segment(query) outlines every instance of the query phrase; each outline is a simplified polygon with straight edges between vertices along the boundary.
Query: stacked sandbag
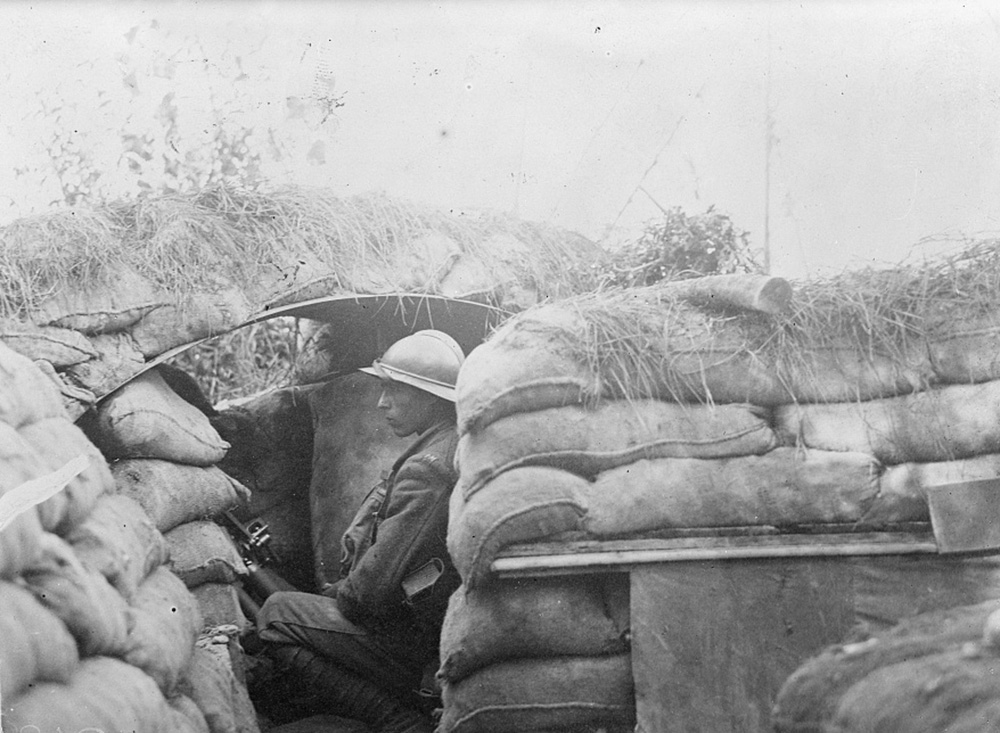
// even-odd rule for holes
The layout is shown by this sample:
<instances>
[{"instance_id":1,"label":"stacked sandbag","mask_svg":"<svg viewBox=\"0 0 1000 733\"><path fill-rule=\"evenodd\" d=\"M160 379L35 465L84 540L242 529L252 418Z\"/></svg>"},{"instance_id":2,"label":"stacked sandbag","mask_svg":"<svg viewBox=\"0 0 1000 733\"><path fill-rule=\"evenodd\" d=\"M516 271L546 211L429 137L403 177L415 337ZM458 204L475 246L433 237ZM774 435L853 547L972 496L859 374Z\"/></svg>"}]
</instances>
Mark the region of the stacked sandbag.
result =
<instances>
[{"instance_id":1,"label":"stacked sandbag","mask_svg":"<svg viewBox=\"0 0 1000 733\"><path fill-rule=\"evenodd\" d=\"M939 731L983 732L1000 730L1000 686L995 673L1000 660L1000 601L993 601L917 615L882 633L830 647L804 663L787 679L778 696L772 715L777 733L931 733Z\"/></svg>"},{"instance_id":2,"label":"stacked sandbag","mask_svg":"<svg viewBox=\"0 0 1000 733\"><path fill-rule=\"evenodd\" d=\"M202 622L196 603L181 581L167 568L168 548L162 536L137 501L114 493L115 481L105 459L82 430L71 422L53 382L31 361L0 344L0 430L4 436L0 462L0 494L6 499L0 542L0 693L4 730L96 730L205 731L204 717L197 708L185 707L175 698L181 673L188 667Z\"/></svg>"}]
</instances>

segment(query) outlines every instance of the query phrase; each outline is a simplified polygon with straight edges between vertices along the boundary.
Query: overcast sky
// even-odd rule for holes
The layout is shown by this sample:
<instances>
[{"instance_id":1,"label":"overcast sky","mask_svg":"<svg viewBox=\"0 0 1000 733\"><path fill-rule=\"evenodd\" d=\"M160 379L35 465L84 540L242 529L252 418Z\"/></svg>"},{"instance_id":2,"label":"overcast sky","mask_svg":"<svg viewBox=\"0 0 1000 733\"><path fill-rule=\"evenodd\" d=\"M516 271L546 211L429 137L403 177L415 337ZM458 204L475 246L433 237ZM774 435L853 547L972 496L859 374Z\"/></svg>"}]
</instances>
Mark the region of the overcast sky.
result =
<instances>
[{"instance_id":1,"label":"overcast sky","mask_svg":"<svg viewBox=\"0 0 1000 733\"><path fill-rule=\"evenodd\" d=\"M98 84L127 93L101 76L113 73L130 28L155 18L166 27L200 35L207 55L221 48L240 54L259 93L245 114L267 114L276 96L309 94L321 76L344 101L326 130L324 157L280 174L293 181L351 192L376 190L456 211L485 207L567 227L597 240L625 237L666 207L679 206L694 214L713 206L751 234L755 246L770 244L772 273L796 277L871 262L899 261L922 238L1000 231L1000 5L976 2L571 2L406 2L340 2L6 3L0 10L1 74L15 103L0 111L0 185L8 190L5 219L43 205L8 175L14 165L28 165L30 128L9 122L33 103L31 88L57 84L74 68L75 87ZM180 76L171 81L180 95L198 79ZM78 69L85 59L92 62L82 78ZM73 124L89 124L84 113Z\"/></svg>"}]
</instances>

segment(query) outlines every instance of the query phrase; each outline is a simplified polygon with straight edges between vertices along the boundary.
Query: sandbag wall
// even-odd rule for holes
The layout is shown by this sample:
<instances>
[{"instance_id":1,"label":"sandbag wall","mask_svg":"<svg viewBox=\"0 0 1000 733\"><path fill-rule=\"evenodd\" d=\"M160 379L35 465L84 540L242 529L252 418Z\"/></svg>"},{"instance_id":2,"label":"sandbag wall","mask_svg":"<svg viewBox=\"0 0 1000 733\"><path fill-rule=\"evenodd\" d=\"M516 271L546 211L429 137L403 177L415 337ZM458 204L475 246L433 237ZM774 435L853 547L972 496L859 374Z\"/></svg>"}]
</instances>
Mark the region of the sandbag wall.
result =
<instances>
[{"instance_id":1,"label":"sandbag wall","mask_svg":"<svg viewBox=\"0 0 1000 733\"><path fill-rule=\"evenodd\" d=\"M888 356L847 343L818 343L788 355L753 346L771 341L787 316L740 310L740 303L702 305L673 297L657 286L614 294L598 294L533 308L510 319L468 357L458 379L460 481L450 505L449 548L464 580L461 592L471 598L498 583L490 574L491 563L505 547L525 542L640 537L723 527L889 529L929 520L925 494L928 487L960 480L1000 476L1000 364L996 358L997 328L911 343ZM841 561L857 616L882 629L915 612L1000 597L1000 566L991 558L959 562L935 558L864 558ZM445 666L445 730L515 730L515 724L474 727L471 707L491 716L497 702L483 691L475 702L457 701ZM563 623L568 634L574 618L566 614ZM457 602L448 614L466 614Z\"/></svg>"}]
</instances>

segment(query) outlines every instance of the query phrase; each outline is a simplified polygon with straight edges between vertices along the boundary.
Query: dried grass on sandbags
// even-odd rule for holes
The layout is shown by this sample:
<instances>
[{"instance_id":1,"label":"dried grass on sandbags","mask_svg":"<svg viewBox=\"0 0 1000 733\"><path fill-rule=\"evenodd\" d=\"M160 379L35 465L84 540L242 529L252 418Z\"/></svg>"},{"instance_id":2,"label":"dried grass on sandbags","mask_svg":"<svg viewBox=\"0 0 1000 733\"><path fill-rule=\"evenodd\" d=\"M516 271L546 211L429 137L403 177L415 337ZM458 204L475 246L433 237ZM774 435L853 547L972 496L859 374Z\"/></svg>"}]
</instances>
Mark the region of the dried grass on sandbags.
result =
<instances>
[{"instance_id":1,"label":"dried grass on sandbags","mask_svg":"<svg viewBox=\"0 0 1000 733\"><path fill-rule=\"evenodd\" d=\"M16 731L36 731L40 733L62 733L66 731L85 731L161 733L176 733L178 721L154 681L138 668L114 658L99 656L83 660L78 669L65 684L41 683L17 698L3 698L4 727Z\"/></svg>"},{"instance_id":2,"label":"dried grass on sandbags","mask_svg":"<svg viewBox=\"0 0 1000 733\"><path fill-rule=\"evenodd\" d=\"M131 610L135 620L127 641L127 650L123 658L148 674L168 697L175 691L182 674L191 660L196 640L204 624L195 600L182 581L165 567L159 567L145 579L130 602Z\"/></svg>"},{"instance_id":3,"label":"dried grass on sandbags","mask_svg":"<svg viewBox=\"0 0 1000 733\"><path fill-rule=\"evenodd\" d=\"M767 413L761 408L748 405L682 405L653 400L632 401L605 402L595 407L570 406L508 416L489 425L479 432L464 434L459 441L456 459L460 472L459 486L466 498L504 471L524 466L539 465L559 468L587 477L642 459L673 458L716 458L764 454L777 446L777 439L770 427Z\"/></svg>"},{"instance_id":4,"label":"dried grass on sandbags","mask_svg":"<svg viewBox=\"0 0 1000 733\"><path fill-rule=\"evenodd\" d=\"M49 418L34 422L21 428L18 433L34 451L46 472L56 471L81 455L87 457L88 465L61 490L38 506L39 517L45 529L64 535L85 520L93 510L100 497L113 491L114 482L104 457L79 427L63 418Z\"/></svg>"},{"instance_id":5,"label":"dried grass on sandbags","mask_svg":"<svg viewBox=\"0 0 1000 733\"><path fill-rule=\"evenodd\" d=\"M170 551L170 567L174 574L181 579L189 589L205 583L232 583L248 572L240 553L227 531L213 521L199 520L179 525L164 535Z\"/></svg>"},{"instance_id":6,"label":"dried grass on sandbags","mask_svg":"<svg viewBox=\"0 0 1000 733\"><path fill-rule=\"evenodd\" d=\"M13 350L33 361L44 360L59 368L65 368L97 358L98 353L83 334L73 330L55 327L37 326L32 323L8 320L0 320L0 341Z\"/></svg>"},{"instance_id":7,"label":"dried grass on sandbags","mask_svg":"<svg viewBox=\"0 0 1000 733\"><path fill-rule=\"evenodd\" d=\"M193 294L177 305L167 305L151 311L142 317L128 332L140 352L147 358L153 358L176 346L228 332L246 321L254 310L243 292L230 284L220 284L207 291Z\"/></svg>"},{"instance_id":8,"label":"dried grass on sandbags","mask_svg":"<svg viewBox=\"0 0 1000 733\"><path fill-rule=\"evenodd\" d=\"M629 731L634 723L634 694L629 654L601 657L558 657L543 659L526 659L501 662L483 669L457 683L444 683L442 692L443 712L439 729L444 733L493 733L555 729L585 731L603 729Z\"/></svg>"},{"instance_id":9,"label":"dried grass on sandbags","mask_svg":"<svg viewBox=\"0 0 1000 733\"><path fill-rule=\"evenodd\" d=\"M775 409L776 430L786 444L800 444L814 449L867 452L886 464L944 461L1000 451L1000 380L971 385L950 385L909 395L863 402L820 405L789 405Z\"/></svg>"},{"instance_id":10,"label":"dried grass on sandbags","mask_svg":"<svg viewBox=\"0 0 1000 733\"><path fill-rule=\"evenodd\" d=\"M903 662L926 658L967 642L976 642L982 639L985 625L990 615L1000 609L1000 601L992 600L972 606L962 606L915 616L905 620L886 632L865 640L831 647L805 662L786 680L778 694L772 716L777 733L828 733L836 728L829 728L845 694L853 687L878 670Z\"/></svg>"},{"instance_id":11,"label":"dried grass on sandbags","mask_svg":"<svg viewBox=\"0 0 1000 733\"><path fill-rule=\"evenodd\" d=\"M85 567L103 574L126 600L130 600L140 585L151 572L168 560L168 550L164 538L140 506L130 498L117 495L106 495L101 497L91 515L82 523L73 529L65 538Z\"/></svg>"},{"instance_id":12,"label":"dried grass on sandbags","mask_svg":"<svg viewBox=\"0 0 1000 733\"><path fill-rule=\"evenodd\" d=\"M41 558L24 571L22 580L38 601L63 622L76 640L81 654L85 656L102 655L116 656L124 653L130 628L133 621L127 603L102 574L84 567L68 544L55 535L46 534Z\"/></svg>"},{"instance_id":13,"label":"dried grass on sandbags","mask_svg":"<svg viewBox=\"0 0 1000 733\"><path fill-rule=\"evenodd\" d=\"M478 670L503 660L563 656L592 656L618 654L628 651L628 578L624 574L604 577L584 576L569 578L538 578L507 580L473 590L460 587L450 599L441 634L439 679L455 682L464 679Z\"/></svg>"},{"instance_id":14,"label":"dried grass on sandbags","mask_svg":"<svg viewBox=\"0 0 1000 733\"><path fill-rule=\"evenodd\" d=\"M166 532L184 523L218 516L226 511L247 505L250 499L249 490L216 466L202 467L185 465L157 459L124 459L113 463L110 467L118 494L130 497L140 504L160 532Z\"/></svg>"},{"instance_id":15,"label":"dried grass on sandbags","mask_svg":"<svg viewBox=\"0 0 1000 733\"><path fill-rule=\"evenodd\" d=\"M108 458L157 458L190 465L207 466L218 463L225 455L230 445L221 439L205 415L171 389L157 371L149 371L118 390L102 402L90 430L91 438Z\"/></svg>"},{"instance_id":16,"label":"dried grass on sandbags","mask_svg":"<svg viewBox=\"0 0 1000 733\"><path fill-rule=\"evenodd\" d=\"M59 618L39 603L29 591L11 582L0 581L0 693L5 703L26 690L29 685L47 681L64 682L70 679L77 667L79 658L76 642Z\"/></svg>"}]
</instances>

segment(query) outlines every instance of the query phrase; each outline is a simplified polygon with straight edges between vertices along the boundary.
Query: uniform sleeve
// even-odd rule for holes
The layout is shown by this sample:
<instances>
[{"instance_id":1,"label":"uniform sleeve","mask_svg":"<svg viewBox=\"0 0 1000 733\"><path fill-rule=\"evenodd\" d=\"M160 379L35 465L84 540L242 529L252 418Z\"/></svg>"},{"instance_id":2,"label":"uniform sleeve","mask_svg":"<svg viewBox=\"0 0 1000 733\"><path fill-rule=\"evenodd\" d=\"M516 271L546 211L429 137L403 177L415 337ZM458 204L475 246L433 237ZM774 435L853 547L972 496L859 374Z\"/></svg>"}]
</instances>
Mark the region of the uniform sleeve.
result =
<instances>
[{"instance_id":1,"label":"uniform sleeve","mask_svg":"<svg viewBox=\"0 0 1000 733\"><path fill-rule=\"evenodd\" d=\"M390 621L401 614L405 608L402 581L409 573L436 557L447 560L446 539L449 495L454 481L452 472L435 456L422 455L409 458L397 472L385 518L379 526L376 541L360 559L348 575L340 582L337 595L338 605L348 619L363 624L367 617L380 621Z\"/></svg>"}]
</instances>

